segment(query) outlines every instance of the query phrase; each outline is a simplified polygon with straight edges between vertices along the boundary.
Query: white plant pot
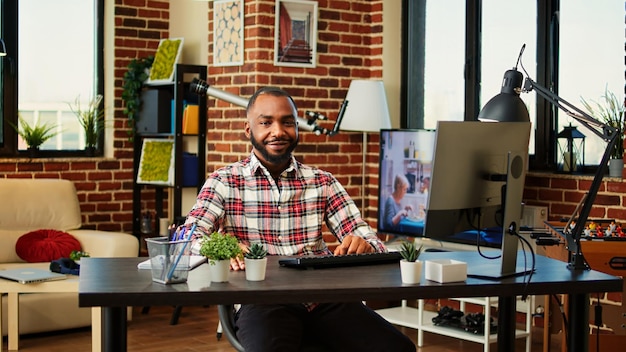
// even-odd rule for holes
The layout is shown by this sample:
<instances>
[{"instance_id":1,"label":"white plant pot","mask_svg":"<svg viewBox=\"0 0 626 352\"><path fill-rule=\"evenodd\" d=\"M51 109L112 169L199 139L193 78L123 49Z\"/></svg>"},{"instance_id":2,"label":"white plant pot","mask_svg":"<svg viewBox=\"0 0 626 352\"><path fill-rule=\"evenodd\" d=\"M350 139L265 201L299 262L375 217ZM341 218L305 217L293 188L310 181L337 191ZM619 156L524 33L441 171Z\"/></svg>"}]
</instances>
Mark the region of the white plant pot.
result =
<instances>
[{"instance_id":1,"label":"white plant pot","mask_svg":"<svg viewBox=\"0 0 626 352\"><path fill-rule=\"evenodd\" d=\"M624 159L609 159L608 164L609 176L612 177L617 177L621 178L624 166Z\"/></svg>"},{"instance_id":2,"label":"white plant pot","mask_svg":"<svg viewBox=\"0 0 626 352\"><path fill-rule=\"evenodd\" d=\"M210 268L211 280L213 282L228 282L229 280L230 264L230 260L215 260L214 264L210 264Z\"/></svg>"},{"instance_id":3,"label":"white plant pot","mask_svg":"<svg viewBox=\"0 0 626 352\"><path fill-rule=\"evenodd\" d=\"M263 281L265 278L267 262L267 258L257 259L253 259L245 258L245 269L246 279L249 281Z\"/></svg>"},{"instance_id":4,"label":"white plant pot","mask_svg":"<svg viewBox=\"0 0 626 352\"><path fill-rule=\"evenodd\" d=\"M404 259L400 260L400 264L401 278L403 283L410 284L419 284L421 280L422 272L422 261L410 262Z\"/></svg>"}]
</instances>

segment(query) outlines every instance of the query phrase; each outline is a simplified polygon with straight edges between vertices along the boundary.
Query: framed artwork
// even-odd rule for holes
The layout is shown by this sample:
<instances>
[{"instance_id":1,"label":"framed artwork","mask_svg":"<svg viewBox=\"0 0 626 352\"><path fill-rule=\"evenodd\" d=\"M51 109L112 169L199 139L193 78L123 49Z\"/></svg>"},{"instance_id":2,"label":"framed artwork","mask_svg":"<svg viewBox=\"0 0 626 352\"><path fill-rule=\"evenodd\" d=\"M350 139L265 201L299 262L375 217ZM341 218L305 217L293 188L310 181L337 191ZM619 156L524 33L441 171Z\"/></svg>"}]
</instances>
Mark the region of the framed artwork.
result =
<instances>
[{"instance_id":1,"label":"framed artwork","mask_svg":"<svg viewBox=\"0 0 626 352\"><path fill-rule=\"evenodd\" d=\"M244 59L244 0L215 0L214 5L214 43L213 48L214 58L213 62L214 66L232 66L243 65Z\"/></svg>"},{"instance_id":2,"label":"framed artwork","mask_svg":"<svg viewBox=\"0 0 626 352\"><path fill-rule=\"evenodd\" d=\"M170 139L151 139L147 138L143 140L137 180L137 184L150 184L168 186L174 186L174 141Z\"/></svg>"},{"instance_id":3,"label":"framed artwork","mask_svg":"<svg viewBox=\"0 0 626 352\"><path fill-rule=\"evenodd\" d=\"M317 1L299 0L276 0L276 7L275 32L275 44L274 65L279 66L306 67L315 67L317 56L317 29L318 7Z\"/></svg>"},{"instance_id":4,"label":"framed artwork","mask_svg":"<svg viewBox=\"0 0 626 352\"><path fill-rule=\"evenodd\" d=\"M172 38L170 39L163 39L161 40L157 49L147 82L149 84L155 84L172 83L175 71L175 66L181 58L182 49L184 41L184 38Z\"/></svg>"}]
</instances>

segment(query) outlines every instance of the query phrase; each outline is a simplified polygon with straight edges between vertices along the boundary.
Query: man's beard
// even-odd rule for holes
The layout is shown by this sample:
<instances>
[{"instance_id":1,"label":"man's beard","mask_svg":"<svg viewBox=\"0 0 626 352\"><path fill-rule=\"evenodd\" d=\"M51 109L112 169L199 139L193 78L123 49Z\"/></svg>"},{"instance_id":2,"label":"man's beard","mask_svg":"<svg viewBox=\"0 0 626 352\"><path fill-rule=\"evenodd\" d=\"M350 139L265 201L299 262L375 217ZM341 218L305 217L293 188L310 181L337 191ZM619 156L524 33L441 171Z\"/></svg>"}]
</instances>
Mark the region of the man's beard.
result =
<instances>
[{"instance_id":1,"label":"man's beard","mask_svg":"<svg viewBox=\"0 0 626 352\"><path fill-rule=\"evenodd\" d=\"M293 141L290 139L286 139L291 143L284 153L277 155L268 153L265 142L256 140L256 139L251 131L250 136L250 141L252 145L256 150L260 152L264 159L271 163L275 163L278 164L286 162L291 159L291 154L298 144L298 140Z\"/></svg>"}]
</instances>

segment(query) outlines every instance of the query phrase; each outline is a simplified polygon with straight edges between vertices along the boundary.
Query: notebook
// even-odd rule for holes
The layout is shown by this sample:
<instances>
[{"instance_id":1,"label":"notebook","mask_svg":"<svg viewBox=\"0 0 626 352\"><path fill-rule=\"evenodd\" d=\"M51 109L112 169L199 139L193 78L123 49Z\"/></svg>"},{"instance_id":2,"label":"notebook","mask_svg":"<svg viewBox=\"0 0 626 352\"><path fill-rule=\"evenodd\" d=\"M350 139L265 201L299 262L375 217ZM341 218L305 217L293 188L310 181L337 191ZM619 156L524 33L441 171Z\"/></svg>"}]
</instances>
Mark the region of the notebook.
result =
<instances>
[{"instance_id":1,"label":"notebook","mask_svg":"<svg viewBox=\"0 0 626 352\"><path fill-rule=\"evenodd\" d=\"M0 270L0 278L2 278L18 282L24 284L57 280L67 279L67 275L55 273L48 270L35 268L17 268L15 269Z\"/></svg>"}]
</instances>

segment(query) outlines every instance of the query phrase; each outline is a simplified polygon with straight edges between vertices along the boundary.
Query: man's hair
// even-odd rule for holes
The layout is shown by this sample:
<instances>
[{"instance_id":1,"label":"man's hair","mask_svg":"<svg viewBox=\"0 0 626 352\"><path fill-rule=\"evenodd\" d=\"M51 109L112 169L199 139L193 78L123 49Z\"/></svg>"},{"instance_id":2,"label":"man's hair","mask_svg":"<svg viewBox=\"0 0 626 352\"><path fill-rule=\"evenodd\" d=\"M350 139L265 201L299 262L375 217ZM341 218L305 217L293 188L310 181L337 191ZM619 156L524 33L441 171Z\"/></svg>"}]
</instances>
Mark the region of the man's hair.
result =
<instances>
[{"instance_id":1,"label":"man's hair","mask_svg":"<svg viewBox=\"0 0 626 352\"><path fill-rule=\"evenodd\" d=\"M261 95L266 94L276 97L286 97L290 100L293 105L294 109L297 111L296 105L292 97L284 90L277 87L269 86L258 89L249 100L246 109L246 114L253 107L256 102L257 98Z\"/></svg>"}]
</instances>

